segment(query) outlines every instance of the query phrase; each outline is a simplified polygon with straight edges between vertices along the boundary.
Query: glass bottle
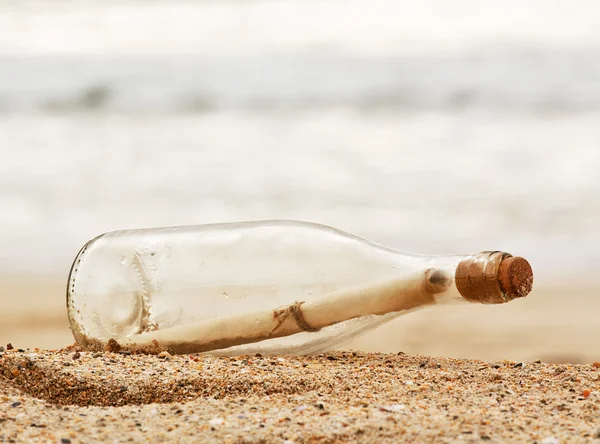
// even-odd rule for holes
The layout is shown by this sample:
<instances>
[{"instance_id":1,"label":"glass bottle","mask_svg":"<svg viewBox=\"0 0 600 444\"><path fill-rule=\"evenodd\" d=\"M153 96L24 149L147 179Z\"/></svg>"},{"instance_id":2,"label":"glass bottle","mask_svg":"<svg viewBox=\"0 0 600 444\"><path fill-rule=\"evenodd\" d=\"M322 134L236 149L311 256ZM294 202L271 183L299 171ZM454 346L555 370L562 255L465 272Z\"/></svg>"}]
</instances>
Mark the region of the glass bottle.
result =
<instances>
[{"instance_id":1,"label":"glass bottle","mask_svg":"<svg viewBox=\"0 0 600 444\"><path fill-rule=\"evenodd\" d=\"M79 252L70 271L67 292L67 306L71 329L79 346L90 349L104 348L109 343L132 348L152 345L170 348L174 353L205 352L234 355L254 353L279 354L304 354L320 352L339 347L353 338L414 309L431 304L458 301L502 303L527 295L532 287L533 276L528 261L500 252L484 252L473 255L424 256L399 252L328 226L300 221L273 220L117 231L103 234L88 242Z\"/></svg>"}]
</instances>

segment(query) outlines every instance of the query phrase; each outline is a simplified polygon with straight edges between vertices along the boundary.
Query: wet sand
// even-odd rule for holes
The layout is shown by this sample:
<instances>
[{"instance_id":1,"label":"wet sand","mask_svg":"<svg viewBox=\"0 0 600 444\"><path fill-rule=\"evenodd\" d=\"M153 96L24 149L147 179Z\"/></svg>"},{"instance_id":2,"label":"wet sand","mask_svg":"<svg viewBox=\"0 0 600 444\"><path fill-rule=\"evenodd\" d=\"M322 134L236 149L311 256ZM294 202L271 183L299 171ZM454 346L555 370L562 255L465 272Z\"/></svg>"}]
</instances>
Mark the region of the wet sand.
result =
<instances>
[{"instance_id":1,"label":"wet sand","mask_svg":"<svg viewBox=\"0 0 600 444\"><path fill-rule=\"evenodd\" d=\"M348 344L343 349L372 352L420 354L430 356L495 360L531 361L536 360L553 363L588 363L600 360L600 326L597 315L600 311L600 294L588 284L579 287L560 284L544 287L536 282L533 292L526 298L503 305L487 306L472 304L428 308L403 316ZM65 299L65 282L59 278L11 278L0 279L0 293L3 299L0 314L0 344L12 343L19 348L57 349L73 344L73 339L68 326Z\"/></svg>"},{"instance_id":2,"label":"wet sand","mask_svg":"<svg viewBox=\"0 0 600 444\"><path fill-rule=\"evenodd\" d=\"M1 288L4 306L0 318L0 344L12 343L16 349L0 351L0 441L29 442L36 439L53 442L130 441L249 442L389 442L406 441L429 442L593 442L600 437L600 366L600 325L594 314L600 312L600 302L589 288L535 289L526 299L501 306L487 307L466 305L428 308L401 318L343 347L349 351L304 357L253 356L229 358L192 355L155 356L84 352L73 348L65 312L63 284L60 280L4 280Z\"/></svg>"}]
</instances>

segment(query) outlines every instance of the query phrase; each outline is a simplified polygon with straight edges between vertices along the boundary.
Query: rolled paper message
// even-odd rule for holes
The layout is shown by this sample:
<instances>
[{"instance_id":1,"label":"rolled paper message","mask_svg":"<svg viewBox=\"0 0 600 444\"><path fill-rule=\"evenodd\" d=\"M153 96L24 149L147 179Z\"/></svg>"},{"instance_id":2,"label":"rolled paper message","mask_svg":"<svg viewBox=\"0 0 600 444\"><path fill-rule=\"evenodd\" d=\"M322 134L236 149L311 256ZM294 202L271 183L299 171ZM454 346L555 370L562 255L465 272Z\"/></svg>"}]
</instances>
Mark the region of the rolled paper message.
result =
<instances>
[{"instance_id":1,"label":"rolled paper message","mask_svg":"<svg viewBox=\"0 0 600 444\"><path fill-rule=\"evenodd\" d=\"M293 304L268 310L202 321L160 330L147 332L129 337L121 346L128 347L150 347L155 341L176 353L193 353L204 352L286 336L306 331L313 332L331 325L367 315L380 315L408 310L416 307L435 303L434 295L445 292L451 284L453 279L446 271L435 269L429 269L399 278L367 286L335 291L320 299L306 302L298 301Z\"/></svg>"}]
</instances>

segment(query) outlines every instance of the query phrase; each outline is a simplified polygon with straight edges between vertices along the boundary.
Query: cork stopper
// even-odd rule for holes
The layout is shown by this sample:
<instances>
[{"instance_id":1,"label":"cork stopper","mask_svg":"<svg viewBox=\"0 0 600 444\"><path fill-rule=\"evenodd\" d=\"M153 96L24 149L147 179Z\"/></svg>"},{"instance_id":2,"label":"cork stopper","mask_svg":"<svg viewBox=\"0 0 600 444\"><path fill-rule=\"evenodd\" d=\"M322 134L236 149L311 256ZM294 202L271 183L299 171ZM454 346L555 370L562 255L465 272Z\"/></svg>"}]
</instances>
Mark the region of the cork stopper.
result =
<instances>
[{"instance_id":1,"label":"cork stopper","mask_svg":"<svg viewBox=\"0 0 600 444\"><path fill-rule=\"evenodd\" d=\"M496 304L508 302L516 298L524 297L531 291L533 282L533 273L530 265L527 260L521 257L514 257L507 253L496 251L486 251L466 258L458 264L455 275L456 286L461 295L469 301L487 304Z\"/></svg>"}]
</instances>

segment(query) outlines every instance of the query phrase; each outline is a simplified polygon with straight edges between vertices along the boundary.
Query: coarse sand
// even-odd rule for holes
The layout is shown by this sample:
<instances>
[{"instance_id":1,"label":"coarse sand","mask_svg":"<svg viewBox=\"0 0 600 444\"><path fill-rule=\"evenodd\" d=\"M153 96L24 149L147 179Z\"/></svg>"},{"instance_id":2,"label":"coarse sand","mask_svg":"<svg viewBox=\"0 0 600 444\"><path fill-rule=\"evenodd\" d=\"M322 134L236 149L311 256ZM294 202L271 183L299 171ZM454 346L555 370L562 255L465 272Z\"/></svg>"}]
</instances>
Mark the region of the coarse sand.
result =
<instances>
[{"instance_id":1,"label":"coarse sand","mask_svg":"<svg viewBox=\"0 0 600 444\"><path fill-rule=\"evenodd\" d=\"M73 342L66 316L63 279L45 280L26 277L0 279L0 294L5 294L0 312L0 344L13 343L16 349L0 351L0 442L276 442L534 442L543 443L600 442L600 368L593 363L600 360L600 300L595 286L570 282L537 288L525 299L498 306L467 305L429 308L400 318L346 344L343 350L360 350L301 357L240 357L127 355L113 352L92 353L67 346Z\"/></svg>"},{"instance_id":2,"label":"coarse sand","mask_svg":"<svg viewBox=\"0 0 600 444\"><path fill-rule=\"evenodd\" d=\"M571 442L600 442L600 363L575 365L504 361L496 362L377 353L343 352L301 357L239 356L234 358L199 355L136 355L106 352L100 353L84 352L72 346L58 351L5 350L0 353L0 442L282 442L535 442L542 443Z\"/></svg>"}]
</instances>

